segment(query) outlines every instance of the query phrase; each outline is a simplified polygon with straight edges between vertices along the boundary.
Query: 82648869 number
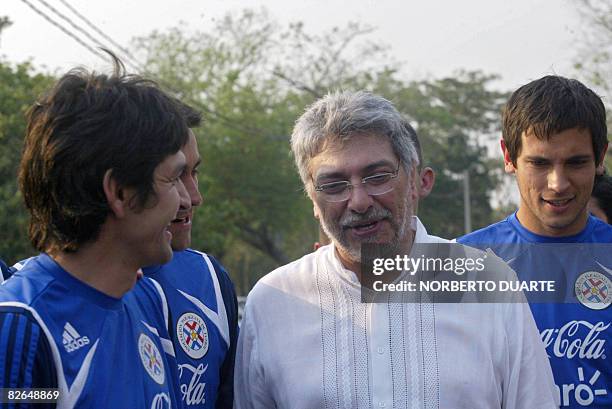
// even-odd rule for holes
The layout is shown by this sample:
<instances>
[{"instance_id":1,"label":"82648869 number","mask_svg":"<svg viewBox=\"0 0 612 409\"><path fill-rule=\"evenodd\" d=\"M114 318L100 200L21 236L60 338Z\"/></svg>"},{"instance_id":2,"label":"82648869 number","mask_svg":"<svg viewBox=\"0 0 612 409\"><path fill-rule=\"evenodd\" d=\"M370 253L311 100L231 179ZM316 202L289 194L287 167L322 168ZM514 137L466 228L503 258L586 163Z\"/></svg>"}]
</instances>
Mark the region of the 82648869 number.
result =
<instances>
[{"instance_id":1,"label":"82648869 number","mask_svg":"<svg viewBox=\"0 0 612 409\"><path fill-rule=\"evenodd\" d=\"M0 403L15 403L19 402L24 403L51 403L56 402L60 396L60 393L58 389L50 388L0 388Z\"/></svg>"}]
</instances>

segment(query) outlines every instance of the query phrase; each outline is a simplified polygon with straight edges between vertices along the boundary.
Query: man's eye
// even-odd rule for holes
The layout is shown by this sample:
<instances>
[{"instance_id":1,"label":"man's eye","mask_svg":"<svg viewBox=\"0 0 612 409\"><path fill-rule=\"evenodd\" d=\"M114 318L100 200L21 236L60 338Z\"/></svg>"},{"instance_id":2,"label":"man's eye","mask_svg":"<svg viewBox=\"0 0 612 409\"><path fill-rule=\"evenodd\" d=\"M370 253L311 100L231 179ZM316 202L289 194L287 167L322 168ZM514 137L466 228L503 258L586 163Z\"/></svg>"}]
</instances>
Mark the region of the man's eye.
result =
<instances>
[{"instance_id":1,"label":"man's eye","mask_svg":"<svg viewBox=\"0 0 612 409\"><path fill-rule=\"evenodd\" d=\"M347 187L347 183L345 182L331 182L333 183L328 183L320 185L320 190L325 193L330 194L334 194L343 192Z\"/></svg>"},{"instance_id":2,"label":"man's eye","mask_svg":"<svg viewBox=\"0 0 612 409\"><path fill-rule=\"evenodd\" d=\"M529 163L530 164L533 166L540 167L547 165L547 162L543 160L530 160Z\"/></svg>"},{"instance_id":3,"label":"man's eye","mask_svg":"<svg viewBox=\"0 0 612 409\"><path fill-rule=\"evenodd\" d=\"M580 167L585 165L589 163L591 161L584 159L575 159L577 160L572 160L568 161L568 165L574 167Z\"/></svg>"},{"instance_id":4,"label":"man's eye","mask_svg":"<svg viewBox=\"0 0 612 409\"><path fill-rule=\"evenodd\" d=\"M376 174L365 178L363 179L365 183L373 185L380 185L385 183L389 181L392 175L391 173L379 173L381 174Z\"/></svg>"}]
</instances>

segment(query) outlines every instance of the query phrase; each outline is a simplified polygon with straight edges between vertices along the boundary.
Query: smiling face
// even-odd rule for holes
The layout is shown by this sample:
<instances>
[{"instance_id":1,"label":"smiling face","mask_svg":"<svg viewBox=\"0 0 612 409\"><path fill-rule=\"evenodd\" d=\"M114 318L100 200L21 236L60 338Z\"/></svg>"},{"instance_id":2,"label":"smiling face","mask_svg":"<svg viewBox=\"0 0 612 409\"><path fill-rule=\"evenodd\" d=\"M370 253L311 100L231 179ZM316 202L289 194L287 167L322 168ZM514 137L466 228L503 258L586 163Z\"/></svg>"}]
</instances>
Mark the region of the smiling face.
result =
<instances>
[{"instance_id":1,"label":"smiling face","mask_svg":"<svg viewBox=\"0 0 612 409\"><path fill-rule=\"evenodd\" d=\"M182 201L177 217L172 222L170 229L172 236L172 246L173 250L180 251L189 247L191 243L191 235L193 215L194 208L202 204L203 199L199 191L198 182L198 169L201 159L198 149L196 138L193 132L189 129L189 138L187 143L181 148L186 160L186 166L180 178L189 196L189 201Z\"/></svg>"},{"instance_id":2,"label":"smiling face","mask_svg":"<svg viewBox=\"0 0 612 409\"><path fill-rule=\"evenodd\" d=\"M169 156L156 167L153 175L155 196L149 200L143 209L130 209L121 237L131 249L130 254L140 260L138 264L143 266L148 265L162 264L168 262L172 257L172 250L171 246L172 236L170 229L171 220L176 219L179 208L190 200L180 177L185 167L185 155L179 151Z\"/></svg>"},{"instance_id":3,"label":"smiling face","mask_svg":"<svg viewBox=\"0 0 612 409\"><path fill-rule=\"evenodd\" d=\"M329 203L311 185L308 190L314 206L315 217L319 219L323 229L335 244L339 256L345 267L357 272L359 267L362 243L390 243L399 250L409 251L412 243L412 235L410 224L413 211L412 204L417 196L414 179L409 177L401 165L397 177L391 180L393 190L378 196L370 196L361 185L362 178L385 172L395 172L398 166L399 159L394 153L388 139L375 136L355 135L341 145L337 144L327 144L321 153L312 158L309 165L310 174L315 185L345 180L354 185L348 200L337 203Z\"/></svg>"},{"instance_id":4,"label":"smiling face","mask_svg":"<svg viewBox=\"0 0 612 409\"><path fill-rule=\"evenodd\" d=\"M590 132L582 129L572 128L553 135L549 138L542 140L529 133L521 135L521 150L514 165L510 159L508 151L502 143L506 173L515 173L521 198L517 216L522 225L533 233L553 237L569 236L579 233L586 225L588 214L586 207L590 197L596 172L595 158Z\"/></svg>"}]
</instances>

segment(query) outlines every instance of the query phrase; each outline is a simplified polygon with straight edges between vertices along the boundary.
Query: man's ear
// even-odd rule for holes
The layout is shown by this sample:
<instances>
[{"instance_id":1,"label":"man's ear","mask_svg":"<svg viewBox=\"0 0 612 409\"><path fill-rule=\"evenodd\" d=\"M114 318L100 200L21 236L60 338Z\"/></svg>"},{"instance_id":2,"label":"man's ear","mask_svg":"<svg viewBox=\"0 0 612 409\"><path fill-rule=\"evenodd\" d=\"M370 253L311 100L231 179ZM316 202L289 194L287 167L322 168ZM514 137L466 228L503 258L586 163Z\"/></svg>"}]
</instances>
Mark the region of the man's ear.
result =
<instances>
[{"instance_id":1,"label":"man's ear","mask_svg":"<svg viewBox=\"0 0 612 409\"><path fill-rule=\"evenodd\" d=\"M605 157L607 150L608 146L607 142L601 153L599 157L600 159L601 157L601 163L597 166L596 170L596 174L599 175L603 175L605 171Z\"/></svg>"},{"instance_id":2,"label":"man's ear","mask_svg":"<svg viewBox=\"0 0 612 409\"><path fill-rule=\"evenodd\" d=\"M512 174L516 172L516 168L513 163L510 157L510 154L507 148L503 139L501 139L500 142L501 147L503 155L504 163L504 169L506 173L511 174Z\"/></svg>"},{"instance_id":3,"label":"man's ear","mask_svg":"<svg viewBox=\"0 0 612 409\"><path fill-rule=\"evenodd\" d=\"M431 192L433 188L435 181L435 173L431 167L426 167L421 170L420 174L419 187L419 196L421 199L427 197Z\"/></svg>"},{"instance_id":4,"label":"man's ear","mask_svg":"<svg viewBox=\"0 0 612 409\"><path fill-rule=\"evenodd\" d=\"M125 216L128 205L126 195L124 190L117 182L112 174L112 170L108 169L104 174L103 183L103 187L107 202L111 210L117 218L121 218Z\"/></svg>"}]
</instances>

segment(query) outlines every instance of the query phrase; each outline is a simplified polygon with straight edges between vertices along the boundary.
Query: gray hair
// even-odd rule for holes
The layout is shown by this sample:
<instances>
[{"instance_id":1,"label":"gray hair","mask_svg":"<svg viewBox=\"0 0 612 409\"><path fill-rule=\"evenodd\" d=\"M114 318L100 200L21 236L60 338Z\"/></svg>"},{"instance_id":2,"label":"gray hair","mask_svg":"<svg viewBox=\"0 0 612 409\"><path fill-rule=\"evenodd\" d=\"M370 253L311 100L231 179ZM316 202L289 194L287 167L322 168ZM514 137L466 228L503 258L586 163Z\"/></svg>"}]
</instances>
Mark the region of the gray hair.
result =
<instances>
[{"instance_id":1,"label":"gray hair","mask_svg":"<svg viewBox=\"0 0 612 409\"><path fill-rule=\"evenodd\" d=\"M419 161L413 140L416 139L416 133L389 100L365 91L352 92L346 91L337 91L328 94L322 98L314 102L296 122L291 138L291 146L298 170L305 187L308 186L309 175L309 163L311 159L321 152L326 142L344 143L354 135L365 134L388 138L394 152L400 159L405 170L409 175L413 166L418 166Z\"/></svg>"}]
</instances>

